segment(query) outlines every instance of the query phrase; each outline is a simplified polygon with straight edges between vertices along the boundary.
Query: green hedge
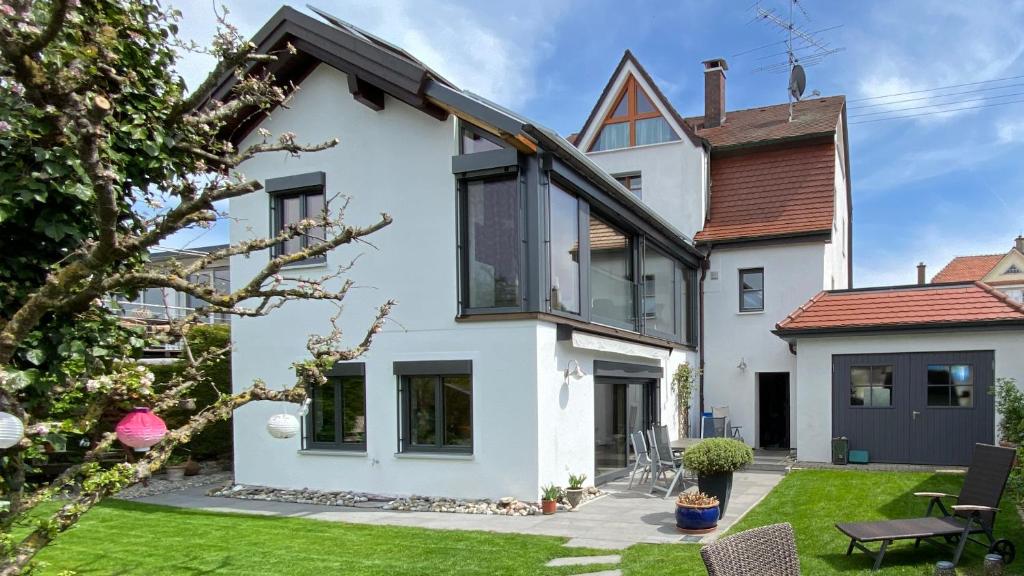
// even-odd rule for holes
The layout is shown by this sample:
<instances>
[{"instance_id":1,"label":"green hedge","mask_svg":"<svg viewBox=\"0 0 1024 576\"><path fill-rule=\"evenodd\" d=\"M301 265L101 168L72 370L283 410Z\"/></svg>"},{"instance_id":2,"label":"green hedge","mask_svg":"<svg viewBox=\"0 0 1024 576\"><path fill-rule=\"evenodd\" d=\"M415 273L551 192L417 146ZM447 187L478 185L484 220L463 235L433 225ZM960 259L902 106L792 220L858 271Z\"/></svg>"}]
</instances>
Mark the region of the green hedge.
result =
<instances>
[{"instance_id":1,"label":"green hedge","mask_svg":"<svg viewBox=\"0 0 1024 576\"><path fill-rule=\"evenodd\" d=\"M752 450L745 444L737 440L725 438L713 438L703 440L685 451L683 457L685 468L701 475L710 475L738 470L743 466L752 462L753 458Z\"/></svg>"},{"instance_id":2,"label":"green hedge","mask_svg":"<svg viewBox=\"0 0 1024 576\"><path fill-rule=\"evenodd\" d=\"M218 392L228 394L232 393L230 352L216 361L207 363L202 368L203 372L211 381L200 383L185 396L195 401L195 410L174 409L166 411L163 416L169 428L176 428L184 424L194 414L216 401L218 397ZM195 460L208 460L222 458L230 458L232 453L232 421L229 419L211 424L202 432L192 438L185 448ZM226 325L201 325L191 329L188 335L188 342L193 355L197 359L209 350L224 348L230 344L230 327ZM157 385L165 384L184 369L182 361L172 364L151 366Z\"/></svg>"}]
</instances>

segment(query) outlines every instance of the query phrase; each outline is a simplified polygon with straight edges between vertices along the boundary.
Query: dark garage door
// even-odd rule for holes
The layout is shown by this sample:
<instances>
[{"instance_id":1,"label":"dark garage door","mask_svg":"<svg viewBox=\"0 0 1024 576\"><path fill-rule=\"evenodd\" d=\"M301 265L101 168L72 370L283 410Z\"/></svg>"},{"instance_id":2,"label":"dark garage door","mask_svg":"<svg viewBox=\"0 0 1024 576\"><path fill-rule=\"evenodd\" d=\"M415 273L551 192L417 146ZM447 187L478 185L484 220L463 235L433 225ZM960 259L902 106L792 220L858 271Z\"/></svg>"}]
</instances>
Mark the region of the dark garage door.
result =
<instances>
[{"instance_id":1,"label":"dark garage door","mask_svg":"<svg viewBox=\"0 0 1024 576\"><path fill-rule=\"evenodd\" d=\"M994 398L989 392L994 383L994 353L990 351L841 355L833 355L833 435L849 437L851 449L868 450L872 461L881 462L947 465L968 465L975 442L992 443L994 438Z\"/></svg>"}]
</instances>

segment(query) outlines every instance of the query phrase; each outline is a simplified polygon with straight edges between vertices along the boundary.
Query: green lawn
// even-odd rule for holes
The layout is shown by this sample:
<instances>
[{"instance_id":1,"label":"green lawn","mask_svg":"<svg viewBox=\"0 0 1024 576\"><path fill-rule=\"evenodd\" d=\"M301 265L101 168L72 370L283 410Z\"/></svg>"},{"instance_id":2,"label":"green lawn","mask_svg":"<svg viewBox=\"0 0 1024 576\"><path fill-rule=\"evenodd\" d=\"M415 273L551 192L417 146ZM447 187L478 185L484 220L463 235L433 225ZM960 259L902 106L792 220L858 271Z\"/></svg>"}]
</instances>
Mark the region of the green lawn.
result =
<instances>
[{"instance_id":1,"label":"green lawn","mask_svg":"<svg viewBox=\"0 0 1024 576\"><path fill-rule=\"evenodd\" d=\"M559 576L599 569L544 569L543 563L558 556L594 554L600 551L563 548L561 538L344 524L292 518L271 518L199 512L113 501L104 504L88 514L77 527L62 536L39 556L45 575L71 569L82 575L105 574L340 574L364 576L379 575L526 575ZM872 561L863 554L845 557L846 541L832 526L836 521L905 517L922 514L927 501L910 496L913 491L958 492L960 476L848 471L798 471L791 474L731 532L784 520L795 525L804 575L867 573ZM697 545L637 545L625 551L622 567L626 576L684 575L704 573ZM879 575L930 575L935 562L952 554L926 545L915 551L910 543L893 545ZM1001 514L997 528L998 536L1013 540L1024 549L1024 529L1017 513ZM982 547L973 545L961 564L961 574L980 574ZM1024 573L1024 559L1018 559L1007 573ZM1004 509L1013 510L1008 500Z\"/></svg>"}]
</instances>

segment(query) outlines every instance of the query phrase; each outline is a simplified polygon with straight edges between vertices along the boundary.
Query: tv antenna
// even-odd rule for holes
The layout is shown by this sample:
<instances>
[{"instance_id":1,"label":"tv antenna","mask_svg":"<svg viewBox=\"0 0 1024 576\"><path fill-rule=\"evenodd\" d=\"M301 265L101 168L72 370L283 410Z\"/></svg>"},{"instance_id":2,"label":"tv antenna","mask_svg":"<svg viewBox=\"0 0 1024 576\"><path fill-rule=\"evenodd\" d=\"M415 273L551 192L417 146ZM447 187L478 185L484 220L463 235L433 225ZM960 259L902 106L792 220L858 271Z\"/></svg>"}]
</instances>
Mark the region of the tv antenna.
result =
<instances>
[{"instance_id":1,"label":"tv antenna","mask_svg":"<svg viewBox=\"0 0 1024 576\"><path fill-rule=\"evenodd\" d=\"M788 88L789 112L789 121L793 120L794 103L800 100L806 88L806 68L820 63L825 57L840 52L843 48L832 48L829 43L818 38L814 32L808 32L797 25L794 19L794 12L798 10L804 19L811 20L805 8L803 0L788 0L789 10L788 19L780 15L776 10L763 8L759 0L754 5L757 20L767 23L782 31L786 36L784 41L786 61L767 64L756 70L767 72L788 72L789 76Z\"/></svg>"}]
</instances>

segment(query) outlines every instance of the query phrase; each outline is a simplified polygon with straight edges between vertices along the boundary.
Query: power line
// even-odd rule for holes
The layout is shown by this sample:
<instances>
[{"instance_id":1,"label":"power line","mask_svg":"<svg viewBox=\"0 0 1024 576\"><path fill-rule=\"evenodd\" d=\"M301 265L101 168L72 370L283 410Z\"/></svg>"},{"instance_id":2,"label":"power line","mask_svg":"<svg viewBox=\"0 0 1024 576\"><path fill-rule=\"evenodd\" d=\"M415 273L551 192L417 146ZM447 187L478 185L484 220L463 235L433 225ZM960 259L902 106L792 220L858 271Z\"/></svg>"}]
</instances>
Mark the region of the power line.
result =
<instances>
[{"instance_id":1,"label":"power line","mask_svg":"<svg viewBox=\"0 0 1024 576\"><path fill-rule=\"evenodd\" d=\"M927 112L905 115L857 121L858 122L850 122L851 125L878 122L891 120L905 119L938 114L986 108L1001 106L1018 103L1024 103L1024 99L1018 100L989 104L952 109Z\"/></svg>"},{"instance_id":2,"label":"power line","mask_svg":"<svg viewBox=\"0 0 1024 576\"><path fill-rule=\"evenodd\" d=\"M1024 92L1019 92L997 96L988 96L980 98L967 99L963 100L904 108L859 114L855 114L848 116L852 118L881 115L908 111L922 109L962 104L973 102L979 102L986 101L997 98L1003 98L1020 96L1024 96Z\"/></svg>"},{"instance_id":3,"label":"power line","mask_svg":"<svg viewBox=\"0 0 1024 576\"><path fill-rule=\"evenodd\" d=\"M888 98L906 95L923 93L963 87L972 86L1002 81L1019 79L1024 78L1024 75L1013 76L975 82L952 85L912 91L863 98L851 100L847 102L857 102Z\"/></svg>"},{"instance_id":4,"label":"power line","mask_svg":"<svg viewBox=\"0 0 1024 576\"><path fill-rule=\"evenodd\" d=\"M964 91L938 95L925 96L886 102L849 107L850 110L869 108L881 106L885 106L923 100L928 100L934 98L942 98L952 96L980 93L988 91L997 90L1008 88L1024 86L1024 83L1015 83L1001 86L991 87Z\"/></svg>"}]
</instances>

